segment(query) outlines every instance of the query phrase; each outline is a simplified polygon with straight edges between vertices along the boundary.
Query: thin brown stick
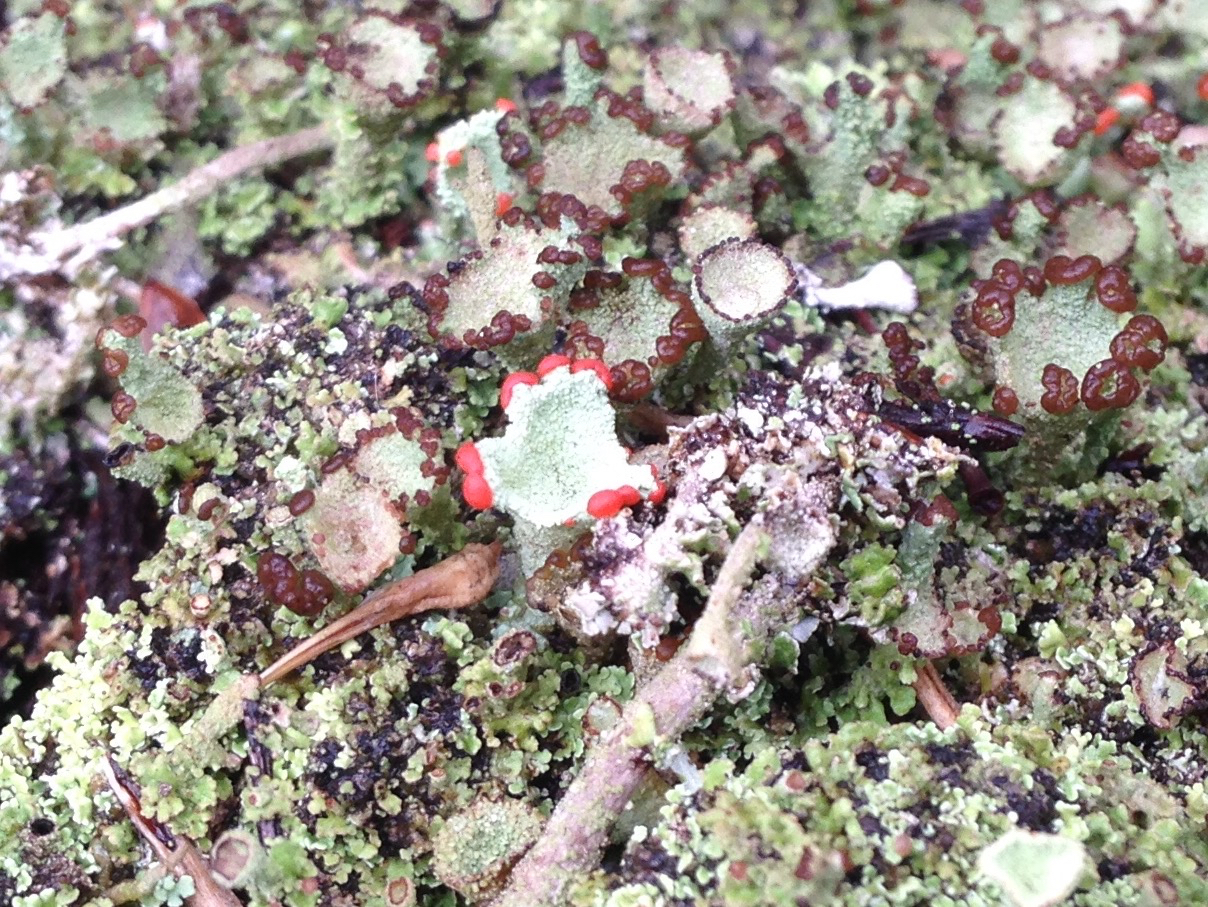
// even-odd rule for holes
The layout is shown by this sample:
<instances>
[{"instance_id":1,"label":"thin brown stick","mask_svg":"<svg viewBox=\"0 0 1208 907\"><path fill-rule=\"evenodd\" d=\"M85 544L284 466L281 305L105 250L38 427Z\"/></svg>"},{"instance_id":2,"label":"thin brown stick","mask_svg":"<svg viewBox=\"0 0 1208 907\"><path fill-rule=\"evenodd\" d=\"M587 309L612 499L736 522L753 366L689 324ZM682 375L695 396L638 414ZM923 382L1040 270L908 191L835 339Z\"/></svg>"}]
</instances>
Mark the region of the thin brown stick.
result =
<instances>
[{"instance_id":1,"label":"thin brown stick","mask_svg":"<svg viewBox=\"0 0 1208 907\"><path fill-rule=\"evenodd\" d=\"M428 610L457 609L478 603L489 593L498 575L498 562L501 546L497 541L490 545L472 544L441 562L403 579L381 590L353 610L298 645L259 674L260 684L265 686L285 676L327 651L377 626Z\"/></svg>"},{"instance_id":2,"label":"thin brown stick","mask_svg":"<svg viewBox=\"0 0 1208 907\"><path fill-rule=\"evenodd\" d=\"M37 254L0 248L0 274L7 276L37 275L56 271L70 259L77 263L89 260L113 245L115 240L132 230L145 225L167 213L196 203L236 178L299 156L330 147L336 139L327 126L320 125L235 148L190 172L174 184L160 189L143 198L89 221L53 231L33 234L29 239Z\"/></svg>"},{"instance_id":3,"label":"thin brown stick","mask_svg":"<svg viewBox=\"0 0 1208 907\"><path fill-rule=\"evenodd\" d=\"M918 700L928 715L941 730L946 730L955 724L959 713L959 705L941 678L933 662L925 661L918 669L917 677L913 684Z\"/></svg>"},{"instance_id":4,"label":"thin brown stick","mask_svg":"<svg viewBox=\"0 0 1208 907\"><path fill-rule=\"evenodd\" d=\"M674 741L703 716L721 691L733 683L745 664L734 655L744 647L734 636L734 621L728 620L756 566L767 534L752 522L737 537L720 570L702 616L686 645L627 703L618 726L590 752L581 771L558 804L538 840L513 870L508 887L493 907L532 907L562 903L568 887L597 864L612 824L651 770L649 729L653 728L659 741Z\"/></svg>"},{"instance_id":5,"label":"thin brown stick","mask_svg":"<svg viewBox=\"0 0 1208 907\"><path fill-rule=\"evenodd\" d=\"M211 875L206 859L191 841L179 835L173 835L160 823L143 815L138 797L118 777L111 757L107 756L101 762L102 772L111 790L134 826L155 853L161 866L178 877L189 875L193 880L195 893L186 899L186 903L195 907L242 907L241 902L231 891L220 886Z\"/></svg>"}]
</instances>

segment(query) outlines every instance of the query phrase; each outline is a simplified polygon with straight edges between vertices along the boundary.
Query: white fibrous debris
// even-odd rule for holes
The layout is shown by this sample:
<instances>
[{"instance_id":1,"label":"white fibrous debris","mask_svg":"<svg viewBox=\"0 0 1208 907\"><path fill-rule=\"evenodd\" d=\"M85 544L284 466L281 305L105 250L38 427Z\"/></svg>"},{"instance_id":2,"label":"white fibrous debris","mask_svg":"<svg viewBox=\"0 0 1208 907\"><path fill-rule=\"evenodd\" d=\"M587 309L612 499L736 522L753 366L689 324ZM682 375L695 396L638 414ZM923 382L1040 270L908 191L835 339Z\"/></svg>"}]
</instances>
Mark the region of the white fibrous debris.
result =
<instances>
[{"instance_id":1,"label":"white fibrous debris","mask_svg":"<svg viewBox=\"0 0 1208 907\"><path fill-rule=\"evenodd\" d=\"M904 315L914 311L918 304L917 290L911 277L898 263L886 260L879 263L857 280L835 287L824 287L820 277L803 265L797 264L795 268L801 297L804 303L824 310L873 308Z\"/></svg>"}]
</instances>

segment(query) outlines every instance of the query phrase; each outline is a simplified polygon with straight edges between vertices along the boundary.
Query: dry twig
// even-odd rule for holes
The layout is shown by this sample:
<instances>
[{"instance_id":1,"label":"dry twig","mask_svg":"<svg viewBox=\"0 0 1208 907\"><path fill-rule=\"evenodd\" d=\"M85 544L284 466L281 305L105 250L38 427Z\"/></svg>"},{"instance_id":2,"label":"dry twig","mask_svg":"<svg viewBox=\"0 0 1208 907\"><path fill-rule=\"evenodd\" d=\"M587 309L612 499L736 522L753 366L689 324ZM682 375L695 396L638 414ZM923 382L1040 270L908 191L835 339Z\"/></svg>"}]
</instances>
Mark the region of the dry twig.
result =
<instances>
[{"instance_id":1,"label":"dry twig","mask_svg":"<svg viewBox=\"0 0 1208 907\"><path fill-rule=\"evenodd\" d=\"M457 609L476 604L488 594L498 574L498 562L501 546L496 542L490 545L471 544L437 564L387 586L348 613L298 645L259 674L260 684L265 686L285 676L327 651L377 626L428 610Z\"/></svg>"},{"instance_id":2,"label":"dry twig","mask_svg":"<svg viewBox=\"0 0 1208 907\"><path fill-rule=\"evenodd\" d=\"M0 248L0 278L24 277L63 271L69 274L77 267L116 245L119 238L134 229L146 225L162 215L198 202L236 178L299 156L330 147L336 139L327 126L317 126L238 147L193 170L178 181L134 202L86 222L29 236L29 249Z\"/></svg>"},{"instance_id":3,"label":"dry twig","mask_svg":"<svg viewBox=\"0 0 1208 907\"><path fill-rule=\"evenodd\" d=\"M633 796L651 768L647 741L642 732L653 722L659 741L673 741L702 717L722 690L733 684L744 665L730 654L742 648L736 644L731 614L757 564L767 534L753 522L737 536L719 572L703 614L686 645L627 703L618 726L590 752L582 770L556 807L538 841L514 869L507 889L495 903L495 907L526 907L562 903L568 886L596 866L613 822ZM718 640L719 633L729 638Z\"/></svg>"},{"instance_id":4,"label":"dry twig","mask_svg":"<svg viewBox=\"0 0 1208 907\"><path fill-rule=\"evenodd\" d=\"M959 711L959 705L941 678L933 662L925 661L918 669L918 675L913 685L920 703L929 716L941 730L946 730L955 724Z\"/></svg>"},{"instance_id":5,"label":"dry twig","mask_svg":"<svg viewBox=\"0 0 1208 907\"><path fill-rule=\"evenodd\" d=\"M163 870L180 877L187 875L192 878L196 892L185 901L193 907L241 907L241 902L231 891L220 886L211 875L206 859L191 841L181 836L172 834L160 823L143 815L138 797L119 777L111 756L106 756L100 767L110 788L135 827L154 852Z\"/></svg>"}]
</instances>

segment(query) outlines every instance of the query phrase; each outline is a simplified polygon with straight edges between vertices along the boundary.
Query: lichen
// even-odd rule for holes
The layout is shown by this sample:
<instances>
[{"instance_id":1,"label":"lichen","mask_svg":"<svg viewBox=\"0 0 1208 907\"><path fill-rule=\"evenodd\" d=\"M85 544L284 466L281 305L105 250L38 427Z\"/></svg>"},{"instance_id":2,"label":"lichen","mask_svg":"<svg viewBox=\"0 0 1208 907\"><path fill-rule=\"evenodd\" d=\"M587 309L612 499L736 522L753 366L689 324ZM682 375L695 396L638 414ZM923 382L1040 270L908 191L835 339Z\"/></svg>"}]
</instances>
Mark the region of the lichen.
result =
<instances>
[{"instance_id":1,"label":"lichen","mask_svg":"<svg viewBox=\"0 0 1208 907\"><path fill-rule=\"evenodd\" d=\"M231 896L252 907L459 903L625 905L814 903L1112 907L1208 902L1208 733L1208 332L1203 187L1208 15L1188 0L901 1L779 5L504 3L161 5L139 11L50 0L12 5L0 47L0 762L0 902L27 905L175 904ZM491 551L493 588L368 630L275 674L270 667L344 617L465 554Z\"/></svg>"}]
</instances>

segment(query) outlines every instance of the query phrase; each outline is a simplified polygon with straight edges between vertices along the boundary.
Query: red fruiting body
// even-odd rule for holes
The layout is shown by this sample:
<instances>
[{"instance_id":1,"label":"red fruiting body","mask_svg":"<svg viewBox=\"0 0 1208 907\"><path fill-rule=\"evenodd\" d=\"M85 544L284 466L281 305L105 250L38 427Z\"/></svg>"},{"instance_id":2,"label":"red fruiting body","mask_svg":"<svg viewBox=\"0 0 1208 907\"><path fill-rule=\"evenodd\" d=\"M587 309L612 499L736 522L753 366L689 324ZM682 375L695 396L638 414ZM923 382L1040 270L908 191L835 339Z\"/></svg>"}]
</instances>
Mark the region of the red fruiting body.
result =
<instances>
[{"instance_id":1,"label":"red fruiting body","mask_svg":"<svg viewBox=\"0 0 1208 907\"><path fill-rule=\"evenodd\" d=\"M1147 83L1138 81L1124 86L1116 92L1117 99L1136 98L1141 101L1147 106L1153 106L1155 98L1153 90Z\"/></svg>"},{"instance_id":2,"label":"red fruiting body","mask_svg":"<svg viewBox=\"0 0 1208 907\"><path fill-rule=\"evenodd\" d=\"M288 558L276 552L267 552L257 561L257 577L267 599L273 604L281 605L302 616L311 617L317 616L334 596L334 587L328 578L317 570L307 569L300 572Z\"/></svg>"},{"instance_id":3,"label":"red fruiting body","mask_svg":"<svg viewBox=\"0 0 1208 907\"><path fill-rule=\"evenodd\" d=\"M587 503L587 512L593 517L600 519L614 517L625 505L625 498L619 490L609 489L594 493Z\"/></svg>"},{"instance_id":4,"label":"red fruiting body","mask_svg":"<svg viewBox=\"0 0 1208 907\"><path fill-rule=\"evenodd\" d=\"M288 509L293 516L300 516L310 509L313 505L315 501L315 493L307 488L298 492L292 496L288 504Z\"/></svg>"},{"instance_id":5,"label":"red fruiting body","mask_svg":"<svg viewBox=\"0 0 1208 907\"><path fill-rule=\"evenodd\" d=\"M611 392L613 385L613 379L611 371L604 362L598 359L583 359L575 362L570 366L571 374L589 370L594 372L599 378L607 390Z\"/></svg>"},{"instance_id":6,"label":"red fruiting body","mask_svg":"<svg viewBox=\"0 0 1208 907\"><path fill-rule=\"evenodd\" d=\"M617 489L617 492L620 496L624 506L630 507L639 503L642 499L641 493L635 488L629 485L624 485Z\"/></svg>"},{"instance_id":7,"label":"red fruiting body","mask_svg":"<svg viewBox=\"0 0 1208 907\"><path fill-rule=\"evenodd\" d=\"M1140 124L1141 128L1147 131L1158 141L1164 143L1170 143L1177 137L1182 127L1181 121L1175 114L1160 109L1152 112L1145 117Z\"/></svg>"},{"instance_id":8,"label":"red fruiting body","mask_svg":"<svg viewBox=\"0 0 1208 907\"><path fill-rule=\"evenodd\" d=\"M129 360L129 356L123 351L119 350L105 349L102 358L102 370L109 378L118 378L123 374L128 366Z\"/></svg>"},{"instance_id":9,"label":"red fruiting body","mask_svg":"<svg viewBox=\"0 0 1208 907\"><path fill-rule=\"evenodd\" d=\"M877 164L873 164L867 168L864 175L867 182L874 187L879 187L886 183L891 175L891 171L885 166Z\"/></svg>"},{"instance_id":10,"label":"red fruiting body","mask_svg":"<svg viewBox=\"0 0 1208 907\"><path fill-rule=\"evenodd\" d=\"M467 441L460 445L456 451L454 457L455 464L467 475L482 475L484 468L480 454L473 442Z\"/></svg>"},{"instance_id":11,"label":"red fruiting body","mask_svg":"<svg viewBox=\"0 0 1208 907\"><path fill-rule=\"evenodd\" d=\"M447 166L452 167L460 166L463 160L463 152L460 150L451 150L445 154L445 162Z\"/></svg>"},{"instance_id":12,"label":"red fruiting body","mask_svg":"<svg viewBox=\"0 0 1208 907\"><path fill-rule=\"evenodd\" d=\"M539 377L543 377L556 369L570 365L572 360L568 356L556 354L551 354L544 357L537 365L536 372Z\"/></svg>"},{"instance_id":13,"label":"red fruiting body","mask_svg":"<svg viewBox=\"0 0 1208 907\"><path fill-rule=\"evenodd\" d=\"M1127 137L1120 147L1120 151L1127 163L1135 169L1141 169L1155 165L1161 161L1161 153L1150 144L1140 139L1135 134Z\"/></svg>"},{"instance_id":14,"label":"red fruiting body","mask_svg":"<svg viewBox=\"0 0 1208 907\"><path fill-rule=\"evenodd\" d=\"M123 391L119 391L113 395L111 403L111 412L117 422L124 424L128 421L133 414L137 406L137 402L133 396Z\"/></svg>"},{"instance_id":15,"label":"red fruiting body","mask_svg":"<svg viewBox=\"0 0 1208 907\"><path fill-rule=\"evenodd\" d=\"M498 98L494 105L496 110L504 114L511 113L517 109L517 105L512 100L505 98Z\"/></svg>"},{"instance_id":16,"label":"red fruiting body","mask_svg":"<svg viewBox=\"0 0 1208 907\"><path fill-rule=\"evenodd\" d=\"M1073 260L1063 255L1055 255L1045 263L1043 273L1046 280L1053 285L1071 285L1079 283L1093 276L1099 272L1101 264L1098 258L1092 255L1085 255Z\"/></svg>"},{"instance_id":17,"label":"red fruiting body","mask_svg":"<svg viewBox=\"0 0 1208 907\"><path fill-rule=\"evenodd\" d=\"M1197 95L1203 100L1208 100L1208 73L1203 74L1197 82Z\"/></svg>"},{"instance_id":18,"label":"red fruiting body","mask_svg":"<svg viewBox=\"0 0 1208 907\"><path fill-rule=\"evenodd\" d=\"M1101 270L1096 277L1095 290L1100 303L1113 312L1124 313L1134 310L1137 303L1136 297L1131 288L1127 273L1117 266L1109 265Z\"/></svg>"},{"instance_id":19,"label":"red fruiting body","mask_svg":"<svg viewBox=\"0 0 1208 907\"><path fill-rule=\"evenodd\" d=\"M437 142L432 142L427 145L425 151L425 158L428 163L437 163L440 157L439 150L439 146Z\"/></svg>"},{"instance_id":20,"label":"red fruiting body","mask_svg":"<svg viewBox=\"0 0 1208 907\"><path fill-rule=\"evenodd\" d=\"M530 372L517 372L509 375L503 381L500 392L500 405L506 410L510 403L515 388L519 385L536 385L540 379L536 373ZM478 471L481 472L481 462Z\"/></svg>"},{"instance_id":21,"label":"red fruiting body","mask_svg":"<svg viewBox=\"0 0 1208 907\"><path fill-rule=\"evenodd\" d=\"M972 306L972 319L975 325L986 333L997 338L1003 337L1013 328L1015 317L1015 296L997 281L990 280L983 283Z\"/></svg>"},{"instance_id":22,"label":"red fruiting body","mask_svg":"<svg viewBox=\"0 0 1208 907\"><path fill-rule=\"evenodd\" d=\"M1140 393L1140 384L1129 370L1114 359L1105 359L1092 366L1087 372L1082 383L1082 400L1091 411L1100 411L1110 408L1124 408L1136 400Z\"/></svg>"},{"instance_id":23,"label":"red fruiting body","mask_svg":"<svg viewBox=\"0 0 1208 907\"><path fill-rule=\"evenodd\" d=\"M655 479L656 488L648 496L649 502L655 505L659 505L665 500L667 492L667 484L661 480Z\"/></svg>"},{"instance_id":24,"label":"red fruiting body","mask_svg":"<svg viewBox=\"0 0 1208 907\"><path fill-rule=\"evenodd\" d=\"M1047 288L1047 284L1041 270L1034 266L1029 266L1023 270L1025 285L1029 293L1038 298L1042 296Z\"/></svg>"},{"instance_id":25,"label":"red fruiting body","mask_svg":"<svg viewBox=\"0 0 1208 907\"><path fill-rule=\"evenodd\" d=\"M1146 371L1150 371L1163 361L1168 337L1162 324L1155 317L1148 315L1137 315L1132 318L1121 332L1112 340L1110 348L1112 358L1125 367L1138 367Z\"/></svg>"},{"instance_id":26,"label":"red fruiting body","mask_svg":"<svg viewBox=\"0 0 1208 907\"><path fill-rule=\"evenodd\" d=\"M481 474L476 473L467 475L463 483L462 490L463 496L467 504L476 509L483 510L489 509L493 505L494 495L488 483Z\"/></svg>"},{"instance_id":27,"label":"red fruiting body","mask_svg":"<svg viewBox=\"0 0 1208 907\"><path fill-rule=\"evenodd\" d=\"M1017 411L1019 403L1018 397L1014 390L1009 387L1001 386L995 389L992 398L992 405L995 411L1005 416L1013 415Z\"/></svg>"},{"instance_id":28,"label":"red fruiting body","mask_svg":"<svg viewBox=\"0 0 1208 907\"><path fill-rule=\"evenodd\" d=\"M1000 35L994 41L991 46L991 55L998 62L1004 65L1011 65L1019 61L1020 55L1020 51L1018 47Z\"/></svg>"},{"instance_id":29,"label":"red fruiting body","mask_svg":"<svg viewBox=\"0 0 1208 907\"><path fill-rule=\"evenodd\" d=\"M147 322L140 316L131 314L127 314L119 317L109 326L123 337L130 339L139 335L147 326Z\"/></svg>"},{"instance_id":30,"label":"red fruiting body","mask_svg":"<svg viewBox=\"0 0 1208 907\"><path fill-rule=\"evenodd\" d=\"M1100 136L1109 131L1120 119L1120 113L1115 107L1107 107L1098 114L1094 128L1094 134Z\"/></svg>"},{"instance_id":31,"label":"red fruiting body","mask_svg":"<svg viewBox=\"0 0 1208 907\"><path fill-rule=\"evenodd\" d=\"M1040 401L1042 408L1050 414L1058 415L1071 412L1079 400L1077 377L1069 370L1051 363L1045 366L1042 375L1042 385L1045 389Z\"/></svg>"},{"instance_id":32,"label":"red fruiting body","mask_svg":"<svg viewBox=\"0 0 1208 907\"><path fill-rule=\"evenodd\" d=\"M650 469L652 477L655 483L655 488L648 496L648 501L655 505L661 504L665 499L667 491L667 485L658 477L658 472L655 466L651 464Z\"/></svg>"},{"instance_id":33,"label":"red fruiting body","mask_svg":"<svg viewBox=\"0 0 1208 907\"><path fill-rule=\"evenodd\" d=\"M1011 259L999 259L992 268L992 277L1011 293L1016 293L1025 284L1024 275L1019 263Z\"/></svg>"},{"instance_id":34,"label":"red fruiting body","mask_svg":"<svg viewBox=\"0 0 1208 907\"><path fill-rule=\"evenodd\" d=\"M495 212L497 217L501 217L513 206L514 200L514 195L510 193L500 192L497 196Z\"/></svg>"}]
</instances>

